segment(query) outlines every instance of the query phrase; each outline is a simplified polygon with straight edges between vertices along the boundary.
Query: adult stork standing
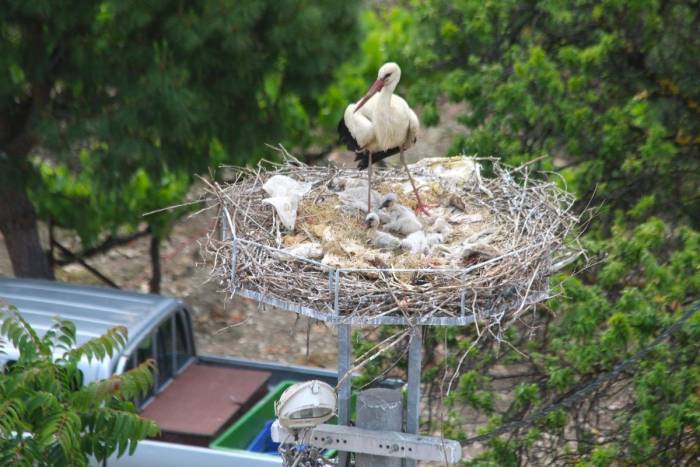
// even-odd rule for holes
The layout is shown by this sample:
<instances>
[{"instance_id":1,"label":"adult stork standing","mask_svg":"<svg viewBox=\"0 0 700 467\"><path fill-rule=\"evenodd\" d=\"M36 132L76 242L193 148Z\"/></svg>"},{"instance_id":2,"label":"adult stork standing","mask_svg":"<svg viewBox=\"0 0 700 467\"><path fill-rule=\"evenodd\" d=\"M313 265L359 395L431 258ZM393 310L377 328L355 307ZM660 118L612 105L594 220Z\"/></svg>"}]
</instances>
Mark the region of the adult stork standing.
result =
<instances>
[{"instance_id":1,"label":"adult stork standing","mask_svg":"<svg viewBox=\"0 0 700 467\"><path fill-rule=\"evenodd\" d=\"M359 102L348 105L343 116L338 125L339 140L355 153L359 169L368 169L368 212L372 212L371 195L372 164L398 153L411 183L417 202L416 211L428 214L427 206L422 201L404 158L404 151L415 144L420 123L417 116L404 99L394 93L401 77L400 67L396 63L390 62L384 64L379 70L377 79Z\"/></svg>"}]
</instances>

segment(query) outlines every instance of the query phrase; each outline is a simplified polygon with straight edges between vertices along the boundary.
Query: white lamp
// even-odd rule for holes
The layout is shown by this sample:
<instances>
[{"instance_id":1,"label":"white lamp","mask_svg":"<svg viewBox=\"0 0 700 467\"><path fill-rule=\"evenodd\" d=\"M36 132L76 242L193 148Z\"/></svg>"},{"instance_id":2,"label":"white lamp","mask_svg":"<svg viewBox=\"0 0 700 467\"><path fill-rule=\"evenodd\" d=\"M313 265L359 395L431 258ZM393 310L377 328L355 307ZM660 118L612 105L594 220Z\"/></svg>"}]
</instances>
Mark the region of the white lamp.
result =
<instances>
[{"instance_id":1,"label":"white lamp","mask_svg":"<svg viewBox=\"0 0 700 467\"><path fill-rule=\"evenodd\" d=\"M286 390L275 404L275 413L281 425L290 430L315 427L329 419L334 415L336 408L336 394L334 389L325 382L315 380L294 384Z\"/></svg>"}]
</instances>

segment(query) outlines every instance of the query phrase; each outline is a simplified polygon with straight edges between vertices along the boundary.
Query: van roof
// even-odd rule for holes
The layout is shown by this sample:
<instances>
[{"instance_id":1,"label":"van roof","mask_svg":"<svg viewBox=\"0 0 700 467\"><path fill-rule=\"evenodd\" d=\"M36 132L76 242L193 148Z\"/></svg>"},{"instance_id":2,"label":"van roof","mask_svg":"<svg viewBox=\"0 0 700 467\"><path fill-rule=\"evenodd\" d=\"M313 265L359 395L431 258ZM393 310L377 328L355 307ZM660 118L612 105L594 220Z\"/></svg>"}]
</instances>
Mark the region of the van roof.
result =
<instances>
[{"instance_id":1,"label":"van roof","mask_svg":"<svg viewBox=\"0 0 700 467\"><path fill-rule=\"evenodd\" d=\"M52 324L55 316L72 321L76 327L77 345L102 335L108 330L119 325L127 327L130 343L138 339L174 307L180 303L172 298L92 286L77 285L43 280L0 278L0 302L6 302L17 307L29 324L42 336Z\"/></svg>"}]
</instances>

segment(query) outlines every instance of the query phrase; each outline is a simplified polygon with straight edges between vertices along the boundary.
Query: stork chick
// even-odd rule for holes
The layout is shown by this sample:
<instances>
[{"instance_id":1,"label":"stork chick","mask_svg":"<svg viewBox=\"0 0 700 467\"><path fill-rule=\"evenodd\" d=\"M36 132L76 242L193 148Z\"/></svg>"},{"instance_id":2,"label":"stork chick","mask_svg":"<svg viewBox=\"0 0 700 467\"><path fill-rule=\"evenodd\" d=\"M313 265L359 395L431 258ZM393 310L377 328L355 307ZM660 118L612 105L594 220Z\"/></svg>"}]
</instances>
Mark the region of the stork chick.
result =
<instances>
[{"instance_id":1,"label":"stork chick","mask_svg":"<svg viewBox=\"0 0 700 467\"><path fill-rule=\"evenodd\" d=\"M368 183L366 179L355 178L349 177L339 177L331 180L330 183L330 188L336 191L341 191L359 187L361 187L366 190Z\"/></svg>"},{"instance_id":2,"label":"stork chick","mask_svg":"<svg viewBox=\"0 0 700 467\"><path fill-rule=\"evenodd\" d=\"M380 207L381 213L386 217L385 228L390 231L404 235L408 235L421 230L423 226L414 213L408 208L398 203L397 196L393 193L389 193L383 197Z\"/></svg>"},{"instance_id":3,"label":"stork chick","mask_svg":"<svg viewBox=\"0 0 700 467\"><path fill-rule=\"evenodd\" d=\"M444 243L444 238L443 234L432 232L427 232L423 230L419 230L410 234L401 241L401 247L415 254L428 254L437 245Z\"/></svg>"},{"instance_id":4,"label":"stork chick","mask_svg":"<svg viewBox=\"0 0 700 467\"><path fill-rule=\"evenodd\" d=\"M379 216L375 213L371 213L366 216L365 225L368 230L369 243L378 248L391 250L399 248L401 245L401 240L389 233L378 230L380 223Z\"/></svg>"},{"instance_id":5,"label":"stork chick","mask_svg":"<svg viewBox=\"0 0 700 467\"><path fill-rule=\"evenodd\" d=\"M344 207L348 207L352 209L357 209L363 212L368 212L367 209L366 196L367 190L366 186L355 186L353 187L346 187L346 189L338 194L339 199ZM370 209L375 208L380 204L381 199L379 193L373 190L369 190L370 204Z\"/></svg>"},{"instance_id":6,"label":"stork chick","mask_svg":"<svg viewBox=\"0 0 700 467\"><path fill-rule=\"evenodd\" d=\"M402 248L411 252L415 254L425 254L429 248L425 232L421 230L412 233L405 238L400 242Z\"/></svg>"},{"instance_id":7,"label":"stork chick","mask_svg":"<svg viewBox=\"0 0 700 467\"><path fill-rule=\"evenodd\" d=\"M444 217L438 217L434 222L430 228L430 231L440 235L444 238L448 238L452 232L452 228L449 224Z\"/></svg>"},{"instance_id":8,"label":"stork chick","mask_svg":"<svg viewBox=\"0 0 700 467\"><path fill-rule=\"evenodd\" d=\"M479 242L475 243L466 243L462 245L456 256L458 260L462 262L463 265L468 266L475 264L482 261L501 256L503 253L498 248L486 243Z\"/></svg>"}]
</instances>

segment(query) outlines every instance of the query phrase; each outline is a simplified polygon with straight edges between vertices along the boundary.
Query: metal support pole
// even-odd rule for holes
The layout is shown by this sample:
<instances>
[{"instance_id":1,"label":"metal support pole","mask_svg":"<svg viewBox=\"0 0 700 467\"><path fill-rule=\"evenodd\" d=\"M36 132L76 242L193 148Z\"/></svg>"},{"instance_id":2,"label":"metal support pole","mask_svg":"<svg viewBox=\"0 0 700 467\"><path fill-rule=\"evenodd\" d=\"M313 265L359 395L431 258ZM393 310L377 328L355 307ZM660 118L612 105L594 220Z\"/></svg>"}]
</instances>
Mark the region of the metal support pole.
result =
<instances>
[{"instance_id":1,"label":"metal support pole","mask_svg":"<svg viewBox=\"0 0 700 467\"><path fill-rule=\"evenodd\" d=\"M409 348L408 377L407 411L406 428L407 433L417 434L419 430L420 422L421 371L422 349L422 326L414 326L411 333ZM416 460L405 459L405 467L415 467Z\"/></svg>"},{"instance_id":2,"label":"metal support pole","mask_svg":"<svg viewBox=\"0 0 700 467\"><path fill-rule=\"evenodd\" d=\"M385 432L390 431L401 431L403 414L403 397L400 391L381 388L374 388L359 392L357 400L357 426L360 428ZM356 467L402 467L402 458L355 453ZM387 443L385 447L387 452L396 453L401 451L398 443Z\"/></svg>"},{"instance_id":3,"label":"metal support pole","mask_svg":"<svg viewBox=\"0 0 700 467\"><path fill-rule=\"evenodd\" d=\"M352 363L351 338L351 325L347 324L340 324L338 327L338 379L339 383L338 392L338 413L339 425L349 426L350 418L351 387L352 379L349 373ZM344 467L350 464L347 462L349 454L341 451L339 454L339 467Z\"/></svg>"}]
</instances>

